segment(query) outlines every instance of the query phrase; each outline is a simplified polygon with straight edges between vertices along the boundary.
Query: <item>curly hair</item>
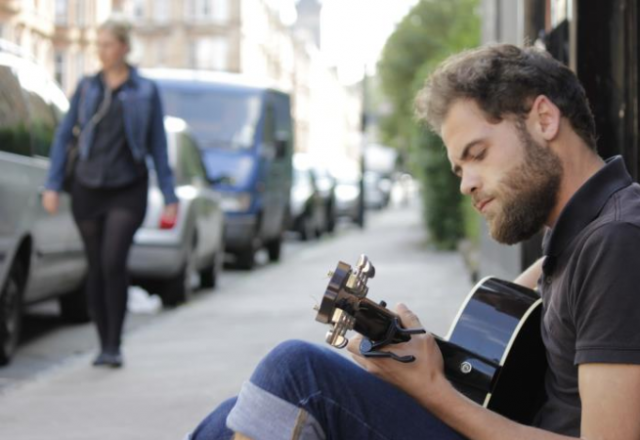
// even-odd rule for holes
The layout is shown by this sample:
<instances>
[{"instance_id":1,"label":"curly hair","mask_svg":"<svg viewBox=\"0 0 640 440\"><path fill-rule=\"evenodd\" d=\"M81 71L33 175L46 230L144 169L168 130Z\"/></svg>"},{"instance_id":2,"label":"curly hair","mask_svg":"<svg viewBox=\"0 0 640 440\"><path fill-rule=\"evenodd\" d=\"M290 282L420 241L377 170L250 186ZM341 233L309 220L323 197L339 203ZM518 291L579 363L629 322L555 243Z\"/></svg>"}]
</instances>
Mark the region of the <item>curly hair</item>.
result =
<instances>
[{"instance_id":1,"label":"curly hair","mask_svg":"<svg viewBox=\"0 0 640 440\"><path fill-rule=\"evenodd\" d=\"M417 117L428 124L436 133L441 134L441 126L452 104L459 99L473 99L491 121L500 122L506 115L513 115L520 119L524 119L530 110L534 99L540 95L546 96L558 107L563 116L567 118L574 130L591 149L596 150L595 121L583 88L575 74L566 66L553 58L545 51L532 47L522 48L506 44L498 44L465 51L450 57L440 65L426 81L425 86L417 95L415 104Z\"/></svg>"}]
</instances>

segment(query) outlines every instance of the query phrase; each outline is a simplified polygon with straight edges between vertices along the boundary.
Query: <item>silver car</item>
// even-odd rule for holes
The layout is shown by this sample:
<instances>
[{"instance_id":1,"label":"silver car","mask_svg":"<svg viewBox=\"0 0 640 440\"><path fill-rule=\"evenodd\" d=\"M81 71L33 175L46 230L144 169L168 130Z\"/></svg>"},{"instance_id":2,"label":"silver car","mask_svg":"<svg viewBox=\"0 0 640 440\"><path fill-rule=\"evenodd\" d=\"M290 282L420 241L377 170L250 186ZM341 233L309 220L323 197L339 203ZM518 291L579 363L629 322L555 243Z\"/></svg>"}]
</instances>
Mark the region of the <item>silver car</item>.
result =
<instances>
[{"instance_id":1,"label":"silver car","mask_svg":"<svg viewBox=\"0 0 640 440\"><path fill-rule=\"evenodd\" d=\"M169 162L174 174L179 205L176 222L169 222L162 216L164 204L162 194L156 183L155 173L151 169L147 211L143 225L136 233L128 262L132 282L161 297L165 306L173 306L187 301L194 286L194 280L198 275L200 287L209 288L215 287L224 259L223 233L224 227L224 216L220 206L220 196L211 187L211 182L207 177L198 148L186 124L181 118L165 117L165 128L167 135Z\"/></svg>"},{"instance_id":2,"label":"silver car","mask_svg":"<svg viewBox=\"0 0 640 440\"><path fill-rule=\"evenodd\" d=\"M59 297L63 317L75 321L88 321L86 302L82 288L87 269L82 242L70 212L70 198L65 194L61 195L58 213L50 216L41 205L41 197L49 167L49 151L55 129L68 107L68 102L63 92L43 70L20 53L19 49L0 41L0 314L0 364L6 364L14 353L20 334L23 308L28 304Z\"/></svg>"}]
</instances>

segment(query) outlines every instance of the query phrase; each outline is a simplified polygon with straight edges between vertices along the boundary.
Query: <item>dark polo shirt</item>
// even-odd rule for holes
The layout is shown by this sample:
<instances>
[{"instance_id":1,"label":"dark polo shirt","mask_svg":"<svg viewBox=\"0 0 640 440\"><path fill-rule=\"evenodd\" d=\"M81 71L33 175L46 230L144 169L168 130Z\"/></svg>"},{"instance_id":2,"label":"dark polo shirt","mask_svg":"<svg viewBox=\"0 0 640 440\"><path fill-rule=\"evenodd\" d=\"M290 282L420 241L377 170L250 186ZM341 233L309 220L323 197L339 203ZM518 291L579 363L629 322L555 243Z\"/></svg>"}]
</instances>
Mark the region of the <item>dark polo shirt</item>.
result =
<instances>
[{"instance_id":1,"label":"dark polo shirt","mask_svg":"<svg viewBox=\"0 0 640 440\"><path fill-rule=\"evenodd\" d=\"M634 183L626 169L622 158L618 156L612 159L582 186L565 207L554 227L546 233L544 244L545 261L539 287L543 301L542 337L546 347L549 367L546 377L547 401L539 412L536 425L548 430L577 437L580 433L581 407L578 385L578 365L585 363L617 363L640 364L640 185Z\"/></svg>"}]
</instances>

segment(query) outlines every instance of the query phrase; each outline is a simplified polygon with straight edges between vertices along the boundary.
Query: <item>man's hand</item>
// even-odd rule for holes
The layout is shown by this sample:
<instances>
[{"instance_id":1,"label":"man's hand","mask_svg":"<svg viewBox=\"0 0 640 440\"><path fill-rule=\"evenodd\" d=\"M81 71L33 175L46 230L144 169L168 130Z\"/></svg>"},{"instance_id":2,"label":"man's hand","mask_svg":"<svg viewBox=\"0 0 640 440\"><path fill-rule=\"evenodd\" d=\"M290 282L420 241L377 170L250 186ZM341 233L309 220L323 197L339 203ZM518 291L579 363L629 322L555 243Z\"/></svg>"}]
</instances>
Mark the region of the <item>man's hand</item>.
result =
<instances>
[{"instance_id":1,"label":"man's hand","mask_svg":"<svg viewBox=\"0 0 640 440\"><path fill-rule=\"evenodd\" d=\"M48 213L52 215L57 213L59 205L59 194L57 191L49 190L45 190L42 195L42 203L43 207Z\"/></svg>"},{"instance_id":2,"label":"man's hand","mask_svg":"<svg viewBox=\"0 0 640 440\"><path fill-rule=\"evenodd\" d=\"M367 358L361 355L359 349L362 336L357 335L351 339L348 345L348 350L352 353L354 360L360 364L364 369L401 389L410 395L415 397L427 395L437 398L439 386L450 386L444 375L444 365L442 355L432 334L426 334L412 335L410 341L400 344L393 344L383 348L384 351L391 351L401 356L410 355L415 356L416 360L410 363L401 363L389 358ZM422 326L417 316L403 304L399 304L396 308L396 312L400 317L403 328L418 328ZM430 391L425 393L426 388Z\"/></svg>"}]
</instances>

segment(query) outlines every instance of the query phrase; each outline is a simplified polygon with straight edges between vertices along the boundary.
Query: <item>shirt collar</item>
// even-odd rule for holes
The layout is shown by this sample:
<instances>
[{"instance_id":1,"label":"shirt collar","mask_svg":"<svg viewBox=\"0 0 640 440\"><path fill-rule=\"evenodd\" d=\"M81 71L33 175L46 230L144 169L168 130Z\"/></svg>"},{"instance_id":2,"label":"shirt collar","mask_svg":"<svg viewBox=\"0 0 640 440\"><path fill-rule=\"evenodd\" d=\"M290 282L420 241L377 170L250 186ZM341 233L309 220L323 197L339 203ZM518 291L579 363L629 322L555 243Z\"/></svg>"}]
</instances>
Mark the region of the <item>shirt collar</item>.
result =
<instances>
[{"instance_id":1,"label":"shirt collar","mask_svg":"<svg viewBox=\"0 0 640 440\"><path fill-rule=\"evenodd\" d=\"M137 85L140 78L139 72L138 72L137 68L127 63L129 70L129 76L125 82L120 87L130 87L135 88ZM106 86L104 80L102 71L98 71L94 76L94 80L98 82L99 86L104 89Z\"/></svg>"},{"instance_id":2,"label":"shirt collar","mask_svg":"<svg viewBox=\"0 0 640 440\"><path fill-rule=\"evenodd\" d=\"M554 227L546 235L543 243L545 259L543 267L545 274L550 275L557 259L576 236L590 223L598 216L606 203L615 192L632 184L633 180L626 169L622 156L614 156L606 161L605 165L582 185L563 209Z\"/></svg>"}]
</instances>

